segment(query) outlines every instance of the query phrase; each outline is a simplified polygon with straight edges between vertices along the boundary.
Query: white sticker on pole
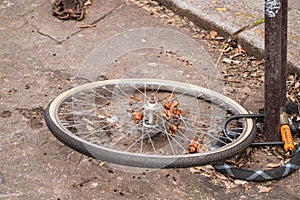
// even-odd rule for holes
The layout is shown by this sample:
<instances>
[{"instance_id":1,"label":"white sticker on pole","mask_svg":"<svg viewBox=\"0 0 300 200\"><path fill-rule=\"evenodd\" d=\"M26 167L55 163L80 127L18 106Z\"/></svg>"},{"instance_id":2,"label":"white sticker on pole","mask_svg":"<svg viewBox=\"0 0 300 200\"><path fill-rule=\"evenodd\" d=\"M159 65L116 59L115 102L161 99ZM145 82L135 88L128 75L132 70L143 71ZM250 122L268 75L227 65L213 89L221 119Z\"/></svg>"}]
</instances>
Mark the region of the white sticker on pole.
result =
<instances>
[{"instance_id":1,"label":"white sticker on pole","mask_svg":"<svg viewBox=\"0 0 300 200\"><path fill-rule=\"evenodd\" d=\"M265 0L265 14L269 17L276 17L276 16L280 10L281 6L281 1L279 0Z\"/></svg>"}]
</instances>

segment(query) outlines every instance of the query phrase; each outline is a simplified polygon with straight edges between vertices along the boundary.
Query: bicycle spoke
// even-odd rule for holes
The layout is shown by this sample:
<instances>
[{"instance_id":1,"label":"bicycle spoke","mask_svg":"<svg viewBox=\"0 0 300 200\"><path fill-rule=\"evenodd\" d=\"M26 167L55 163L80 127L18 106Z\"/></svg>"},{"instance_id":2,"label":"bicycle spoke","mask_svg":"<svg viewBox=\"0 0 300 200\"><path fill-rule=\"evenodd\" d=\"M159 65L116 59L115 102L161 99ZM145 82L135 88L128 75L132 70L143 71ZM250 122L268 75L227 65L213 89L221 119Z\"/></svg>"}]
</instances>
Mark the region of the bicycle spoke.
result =
<instances>
[{"instance_id":1,"label":"bicycle spoke","mask_svg":"<svg viewBox=\"0 0 300 200\"><path fill-rule=\"evenodd\" d=\"M62 103L58 114L61 124L77 136L92 143L121 151L143 154L166 155L182 155L188 152L190 141L196 137L202 138L200 142L207 147L202 150L206 151L217 142L226 145L228 141L234 140L222 134L221 128L224 117L236 111L221 100L207 94L203 94L189 89L175 86L165 86L158 83L131 83L125 84L122 82L111 85L105 85L101 87L79 92L69 98L69 100ZM241 135L233 128L230 133L238 137ZM166 107L167 103L173 105L172 110ZM177 115L173 109L177 109L181 114Z\"/></svg>"}]
</instances>

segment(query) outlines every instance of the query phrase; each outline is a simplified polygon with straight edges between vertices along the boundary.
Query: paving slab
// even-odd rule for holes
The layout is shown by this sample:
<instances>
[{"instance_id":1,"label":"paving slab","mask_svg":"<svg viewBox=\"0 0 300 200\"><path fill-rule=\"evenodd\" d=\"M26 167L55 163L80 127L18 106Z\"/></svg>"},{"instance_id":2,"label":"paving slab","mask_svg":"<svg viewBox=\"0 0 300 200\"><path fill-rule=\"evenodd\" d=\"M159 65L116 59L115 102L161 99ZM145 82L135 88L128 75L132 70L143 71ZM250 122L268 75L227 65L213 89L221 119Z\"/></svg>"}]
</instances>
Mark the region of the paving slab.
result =
<instances>
[{"instance_id":1,"label":"paving slab","mask_svg":"<svg viewBox=\"0 0 300 200\"><path fill-rule=\"evenodd\" d=\"M245 0L234 0L230 1L226 0L211 0L207 1L189 0L156 0L160 3L173 10L179 14L187 17L198 25L206 28L209 30L216 30L220 33L226 36L231 35L243 27L252 23L259 19L264 17L264 0L251 1ZM300 62L299 58L300 54L300 20L299 22L300 14L300 1L296 0L289 1L288 18L288 63L291 71L294 72L299 73L300 69ZM243 45L247 52L256 56L262 58L264 54L264 23L249 30L247 30L238 35L238 38Z\"/></svg>"}]
</instances>

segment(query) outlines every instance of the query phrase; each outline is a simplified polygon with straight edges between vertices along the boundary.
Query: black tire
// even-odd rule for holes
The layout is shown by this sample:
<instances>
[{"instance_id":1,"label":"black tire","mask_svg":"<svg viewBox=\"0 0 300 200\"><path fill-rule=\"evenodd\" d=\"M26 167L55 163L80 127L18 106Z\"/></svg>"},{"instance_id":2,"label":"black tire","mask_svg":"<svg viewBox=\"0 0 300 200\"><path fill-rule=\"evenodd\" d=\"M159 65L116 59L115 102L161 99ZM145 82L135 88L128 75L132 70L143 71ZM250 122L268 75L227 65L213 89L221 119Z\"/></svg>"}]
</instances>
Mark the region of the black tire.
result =
<instances>
[{"instance_id":1,"label":"black tire","mask_svg":"<svg viewBox=\"0 0 300 200\"><path fill-rule=\"evenodd\" d=\"M249 181L268 181L282 178L287 176L293 173L299 169L300 165L300 146L298 146L298 147L290 161L283 165L282 166L267 170L248 170L234 167L223 162L216 163L214 166L215 169L225 175L227 175L235 179L239 179Z\"/></svg>"},{"instance_id":2,"label":"black tire","mask_svg":"<svg viewBox=\"0 0 300 200\"><path fill-rule=\"evenodd\" d=\"M255 136L255 125L253 119L243 119L241 122L243 131L237 139L232 142L221 147L215 147L208 149L210 151L191 154L178 154L174 155L148 154L124 151L105 146L101 146L86 140L73 133L72 130L64 125L65 121L60 119L60 110L65 110L61 108L68 100L77 99L72 96L80 95L86 91L92 91L95 93L96 89L101 88L101 89L112 86L117 87L125 85L135 84L148 85L160 87L173 88L172 92L178 89L184 91L181 95L186 95L193 96L193 100L197 101L206 95L211 99L204 102L212 104L211 100L218 103L227 113L229 109L234 114L247 114L248 112L241 106L234 101L216 92L193 85L171 81L151 79L126 79L124 80L110 80L85 84L67 91L58 96L47 106L45 119L47 125L52 134L62 142L76 151L103 161L123 165L150 168L179 168L197 166L211 164L217 161L236 154L242 151L250 145ZM76 111L72 110L67 114L76 116ZM222 121L218 125L218 132L222 127ZM76 125L76 120L73 119L75 123L73 129ZM166 136L169 137L180 137L179 136ZM216 109L218 113L223 113ZM199 127L196 127L197 132ZM194 102L187 102L191 104Z\"/></svg>"}]
</instances>

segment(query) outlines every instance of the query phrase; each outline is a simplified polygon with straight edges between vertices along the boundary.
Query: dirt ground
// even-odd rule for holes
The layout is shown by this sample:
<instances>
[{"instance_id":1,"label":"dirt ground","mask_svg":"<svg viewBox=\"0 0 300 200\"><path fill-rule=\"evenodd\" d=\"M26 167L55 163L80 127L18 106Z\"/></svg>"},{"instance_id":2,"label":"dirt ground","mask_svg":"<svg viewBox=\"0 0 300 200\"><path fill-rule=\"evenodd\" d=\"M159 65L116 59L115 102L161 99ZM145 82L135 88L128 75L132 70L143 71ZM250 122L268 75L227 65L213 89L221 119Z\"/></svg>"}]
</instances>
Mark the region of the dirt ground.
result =
<instances>
[{"instance_id":1,"label":"dirt ground","mask_svg":"<svg viewBox=\"0 0 300 200\"><path fill-rule=\"evenodd\" d=\"M129 172L121 168L86 157L65 146L54 137L47 128L44 121L44 115L46 106L55 96L68 89L73 87L82 63L90 52L102 41L116 34L133 28L150 27L162 27L174 29L192 37L211 55L213 63L217 63L220 71L226 94L251 110L256 111L263 103L262 89L263 81L263 62L250 56L241 58L242 71L235 65L227 65L221 62L219 58L221 52L219 39L211 41L207 32L197 28L186 19L179 17L166 9L147 1L126 1L120 0L106 1L102 0L94 1L88 10L84 21L62 21L52 16L50 1L35 0L21 1L12 0L0 2L0 42L1 46L0 55L0 160L0 199L51 199L55 200L76 199L154 199L158 200L169 199L292 199L300 199L300 193L298 189L300 176L298 172L284 179L261 183L237 181L224 176L216 172L208 165L202 168L182 169L165 169L149 171ZM110 65L112 71L107 71L108 78L122 77L124 72L115 69L126 66L142 64L149 62L167 63L176 69L183 65L184 60L175 56L169 52L152 51L147 50L143 52L138 51L125 55ZM95 23L96 27L81 29L77 27L83 24ZM200 75L190 72L191 80L197 81Z\"/></svg>"}]
</instances>

